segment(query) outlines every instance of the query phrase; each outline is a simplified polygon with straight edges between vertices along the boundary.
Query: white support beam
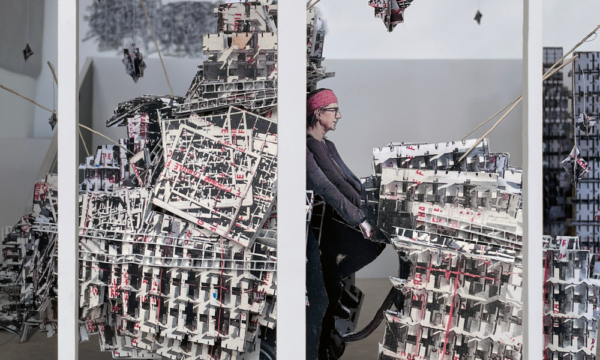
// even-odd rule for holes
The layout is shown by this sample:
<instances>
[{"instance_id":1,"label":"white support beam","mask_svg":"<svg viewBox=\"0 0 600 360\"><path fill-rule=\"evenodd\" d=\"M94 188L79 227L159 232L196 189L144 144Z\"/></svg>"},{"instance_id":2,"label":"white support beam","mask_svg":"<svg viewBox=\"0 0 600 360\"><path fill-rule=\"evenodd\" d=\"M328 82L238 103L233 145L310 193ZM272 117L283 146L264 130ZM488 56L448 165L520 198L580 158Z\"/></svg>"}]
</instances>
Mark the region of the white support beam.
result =
<instances>
[{"instance_id":1,"label":"white support beam","mask_svg":"<svg viewBox=\"0 0 600 360\"><path fill-rule=\"evenodd\" d=\"M523 287L524 291L523 298L524 347L523 352L524 360L535 360L543 358L544 341L543 332L543 247L542 243L543 227L543 200L542 137L543 115L542 64L543 60L542 25L543 4L542 0L524 0L523 47L523 163L524 172L523 191L523 209L524 233L523 262L524 280Z\"/></svg>"},{"instance_id":2,"label":"white support beam","mask_svg":"<svg viewBox=\"0 0 600 360\"><path fill-rule=\"evenodd\" d=\"M76 360L78 356L79 333L78 328L78 302L79 298L78 281L79 274L78 265L78 133L78 0L58 0L58 85L58 153L58 207L59 211L58 226L59 237L58 250L58 359L65 360Z\"/></svg>"},{"instance_id":3,"label":"white support beam","mask_svg":"<svg viewBox=\"0 0 600 360\"><path fill-rule=\"evenodd\" d=\"M277 355L278 359L305 360L305 315L306 311L305 296L305 256L306 252L305 221L306 157L305 153L306 91L306 0L279 1L278 10L278 130L279 138L278 169L278 199L277 203L278 221L278 290L277 311L278 315L277 338Z\"/></svg>"}]
</instances>

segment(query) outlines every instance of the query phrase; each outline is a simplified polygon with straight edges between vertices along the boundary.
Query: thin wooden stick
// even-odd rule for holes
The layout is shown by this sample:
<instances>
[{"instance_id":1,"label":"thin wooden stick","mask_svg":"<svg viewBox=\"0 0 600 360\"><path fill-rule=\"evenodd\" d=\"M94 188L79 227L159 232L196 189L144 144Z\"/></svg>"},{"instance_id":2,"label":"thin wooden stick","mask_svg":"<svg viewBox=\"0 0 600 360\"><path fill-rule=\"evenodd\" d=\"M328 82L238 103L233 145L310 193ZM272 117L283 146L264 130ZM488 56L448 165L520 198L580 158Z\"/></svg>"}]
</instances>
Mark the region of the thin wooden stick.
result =
<instances>
[{"instance_id":1,"label":"thin wooden stick","mask_svg":"<svg viewBox=\"0 0 600 360\"><path fill-rule=\"evenodd\" d=\"M478 140L459 160L459 164L469 153L472 150L488 135L492 132L501 121L522 101L522 96L518 98L518 99L508 111L495 123L493 127L489 130L481 137Z\"/></svg>"},{"instance_id":2,"label":"thin wooden stick","mask_svg":"<svg viewBox=\"0 0 600 360\"><path fill-rule=\"evenodd\" d=\"M22 95L15 91L0 84L0 88L4 89L12 93L29 101L43 109L52 113L58 116L57 112L49 109ZM125 150L134 155L135 154L117 142L106 136L82 124L78 124L79 126L84 128L103 137L117 145L121 147ZM88 157L90 155L87 146L83 137L80 128L79 130L79 134L82 141L84 145L85 150Z\"/></svg>"},{"instance_id":3,"label":"thin wooden stick","mask_svg":"<svg viewBox=\"0 0 600 360\"><path fill-rule=\"evenodd\" d=\"M522 98L522 96L519 96L508 104L502 109L483 122L464 136L461 140L463 140L465 139L474 132L482 126L484 125L494 118L505 110L511 105Z\"/></svg>"},{"instance_id":4,"label":"thin wooden stick","mask_svg":"<svg viewBox=\"0 0 600 360\"><path fill-rule=\"evenodd\" d=\"M490 121L505 110L516 101L520 99L521 97L520 95L519 97L515 99L512 101L501 110L496 113L465 135L461 140L465 139L474 132L484 125ZM575 56L566 62L562 64L561 65L561 66L551 71L552 72L548 71L543 77L543 80L546 80L556 73L556 72L561 70L564 67L569 64L573 61L579 56L575 54Z\"/></svg>"},{"instance_id":5,"label":"thin wooden stick","mask_svg":"<svg viewBox=\"0 0 600 360\"><path fill-rule=\"evenodd\" d=\"M147 20L148 24L150 30L157 50L162 66L168 85L170 90L171 96L175 96L170 82L167 73L162 57L159 47L158 43L154 34L153 29L151 25L149 17L147 13L144 5L143 0L139 0Z\"/></svg>"},{"instance_id":6,"label":"thin wooden stick","mask_svg":"<svg viewBox=\"0 0 600 360\"><path fill-rule=\"evenodd\" d=\"M307 7L307 10L311 9L313 7L322 0L317 0L311 4Z\"/></svg>"},{"instance_id":7,"label":"thin wooden stick","mask_svg":"<svg viewBox=\"0 0 600 360\"><path fill-rule=\"evenodd\" d=\"M53 66L50 62L51 61L47 61L47 63L51 71L55 82L58 87L58 83L57 76L55 70Z\"/></svg>"},{"instance_id":8,"label":"thin wooden stick","mask_svg":"<svg viewBox=\"0 0 600 360\"><path fill-rule=\"evenodd\" d=\"M39 104L33 100L29 98L24 96L13 90L0 84L0 88L1 88L14 94L24 99L45 110L55 114L56 115L57 115L56 111L50 109L43 106Z\"/></svg>"},{"instance_id":9,"label":"thin wooden stick","mask_svg":"<svg viewBox=\"0 0 600 360\"><path fill-rule=\"evenodd\" d=\"M573 56L570 60L561 65L556 69L554 69L557 65L561 63L568 55L572 53L588 39L593 35L600 29L600 24L594 30L585 37L568 52L560 59L556 62L553 65L543 76L543 80L547 80L551 76L558 71L568 64L574 61L578 56L578 55ZM502 109L501 111L497 113L493 116L478 126L464 137L460 140L463 140L469 135L503 111ZM469 153L467 152L465 155Z\"/></svg>"},{"instance_id":10,"label":"thin wooden stick","mask_svg":"<svg viewBox=\"0 0 600 360\"><path fill-rule=\"evenodd\" d=\"M564 67L574 61L580 55L574 55L573 57L559 67L550 72L550 70L544 74L543 79L544 80L546 80L559 71Z\"/></svg>"},{"instance_id":11,"label":"thin wooden stick","mask_svg":"<svg viewBox=\"0 0 600 360\"><path fill-rule=\"evenodd\" d=\"M548 70L548 72L554 69L555 66L562 61L569 55L573 52L580 46L588 39L600 29L600 25L598 25L594 30L585 37L568 52Z\"/></svg>"},{"instance_id":12,"label":"thin wooden stick","mask_svg":"<svg viewBox=\"0 0 600 360\"><path fill-rule=\"evenodd\" d=\"M80 128L82 126L78 127L78 130L80 138L84 146L85 152L86 152L86 156L90 156L90 154L87 147L86 143L84 139Z\"/></svg>"},{"instance_id":13,"label":"thin wooden stick","mask_svg":"<svg viewBox=\"0 0 600 360\"><path fill-rule=\"evenodd\" d=\"M79 126L105 138L106 139L119 146L133 155L135 155L136 154L132 152L126 148L122 145L108 137L103 134L92 129L84 125L80 124L79 125Z\"/></svg>"}]
</instances>

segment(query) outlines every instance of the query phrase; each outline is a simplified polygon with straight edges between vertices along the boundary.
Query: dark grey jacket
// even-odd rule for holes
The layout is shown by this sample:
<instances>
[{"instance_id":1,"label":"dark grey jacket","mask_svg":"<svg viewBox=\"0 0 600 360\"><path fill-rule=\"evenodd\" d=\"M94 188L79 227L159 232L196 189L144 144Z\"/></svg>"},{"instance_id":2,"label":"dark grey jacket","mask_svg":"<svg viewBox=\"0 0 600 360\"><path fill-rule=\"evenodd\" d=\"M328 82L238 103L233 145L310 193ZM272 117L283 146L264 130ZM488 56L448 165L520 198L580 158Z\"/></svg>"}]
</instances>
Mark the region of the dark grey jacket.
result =
<instances>
[{"instance_id":1,"label":"dark grey jacket","mask_svg":"<svg viewBox=\"0 0 600 360\"><path fill-rule=\"evenodd\" d=\"M339 156L334 144L331 141L324 139L321 142L310 135L307 135L307 147L312 154L316 163L331 183L336 186L343 195L356 206L360 208L360 200L361 190L360 183L343 162Z\"/></svg>"},{"instance_id":2,"label":"dark grey jacket","mask_svg":"<svg viewBox=\"0 0 600 360\"><path fill-rule=\"evenodd\" d=\"M349 224L353 226L359 225L360 221L363 217L360 207L360 193L351 182L347 181L343 170L331 160L331 156L325 143L321 146L313 141L312 146L307 146L307 189L313 191L324 198L325 202L332 206L343 219ZM356 177L352 174L354 178L360 189L360 183ZM333 181L326 175L325 171L331 174ZM317 163L316 157L320 159L321 163ZM336 149L335 154L339 157ZM344 163L343 167L347 168ZM319 141L311 137L315 141Z\"/></svg>"}]
</instances>

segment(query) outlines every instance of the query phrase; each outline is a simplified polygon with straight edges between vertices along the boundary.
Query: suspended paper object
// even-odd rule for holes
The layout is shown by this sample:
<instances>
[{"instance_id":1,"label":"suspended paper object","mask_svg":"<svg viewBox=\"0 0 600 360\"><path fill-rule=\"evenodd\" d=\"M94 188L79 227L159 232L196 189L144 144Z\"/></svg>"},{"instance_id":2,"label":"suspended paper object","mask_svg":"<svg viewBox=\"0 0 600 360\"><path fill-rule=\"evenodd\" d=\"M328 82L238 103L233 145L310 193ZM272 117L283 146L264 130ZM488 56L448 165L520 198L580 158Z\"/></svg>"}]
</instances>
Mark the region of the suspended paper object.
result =
<instances>
[{"instance_id":1,"label":"suspended paper object","mask_svg":"<svg viewBox=\"0 0 600 360\"><path fill-rule=\"evenodd\" d=\"M133 42L130 47L123 50L124 52L124 57L122 60L123 64L125 65L126 73L133 78L133 79L136 84L140 77L143 77L146 66L142 55L138 47L134 47L136 46Z\"/></svg>"},{"instance_id":2,"label":"suspended paper object","mask_svg":"<svg viewBox=\"0 0 600 360\"><path fill-rule=\"evenodd\" d=\"M52 114L49 119L49 123L52 129L53 131L57 123L57 118L56 114L52 113Z\"/></svg>"},{"instance_id":3,"label":"suspended paper object","mask_svg":"<svg viewBox=\"0 0 600 360\"><path fill-rule=\"evenodd\" d=\"M404 13L405 9L411 5L413 0L369 0L369 6L374 7L375 17L380 18L384 23L388 32L392 32L395 27L400 23L404 23Z\"/></svg>"},{"instance_id":4,"label":"suspended paper object","mask_svg":"<svg viewBox=\"0 0 600 360\"><path fill-rule=\"evenodd\" d=\"M23 51L24 60L27 61L34 53L31 49L29 45L28 43Z\"/></svg>"},{"instance_id":5,"label":"suspended paper object","mask_svg":"<svg viewBox=\"0 0 600 360\"><path fill-rule=\"evenodd\" d=\"M574 146L569 156L561 162L562 165L569 175L573 184L577 184L578 180L583 179L590 170L589 166L585 160L579 157L580 152L576 145Z\"/></svg>"},{"instance_id":6,"label":"suspended paper object","mask_svg":"<svg viewBox=\"0 0 600 360\"><path fill-rule=\"evenodd\" d=\"M581 113L578 118L576 122L577 127L582 131L585 131L586 134L588 134L591 127L595 126L595 125L597 121L595 117L588 116L587 114L583 113Z\"/></svg>"},{"instance_id":7,"label":"suspended paper object","mask_svg":"<svg viewBox=\"0 0 600 360\"><path fill-rule=\"evenodd\" d=\"M476 22L477 20L478 25L480 25L482 16L482 13L478 10L474 19Z\"/></svg>"}]
</instances>

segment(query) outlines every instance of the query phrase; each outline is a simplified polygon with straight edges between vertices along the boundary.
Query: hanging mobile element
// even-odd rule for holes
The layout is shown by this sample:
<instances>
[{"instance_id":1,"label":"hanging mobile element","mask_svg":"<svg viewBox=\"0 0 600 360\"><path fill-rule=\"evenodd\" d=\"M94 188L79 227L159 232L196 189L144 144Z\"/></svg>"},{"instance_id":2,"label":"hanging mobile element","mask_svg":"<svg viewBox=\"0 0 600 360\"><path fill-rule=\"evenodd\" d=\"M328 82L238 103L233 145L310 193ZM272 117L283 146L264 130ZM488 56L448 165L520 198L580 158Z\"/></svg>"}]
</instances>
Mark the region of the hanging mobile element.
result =
<instances>
[{"instance_id":1,"label":"hanging mobile element","mask_svg":"<svg viewBox=\"0 0 600 360\"><path fill-rule=\"evenodd\" d=\"M477 20L478 25L480 25L482 16L482 13L478 10L474 19L476 22Z\"/></svg>"},{"instance_id":2,"label":"hanging mobile element","mask_svg":"<svg viewBox=\"0 0 600 360\"><path fill-rule=\"evenodd\" d=\"M126 73L132 77L135 83L137 83L138 79L144 75L144 70L146 67L143 57L138 47L134 47L136 46L133 42L130 47L123 50L124 52L124 57L122 61L125 66Z\"/></svg>"},{"instance_id":3,"label":"hanging mobile element","mask_svg":"<svg viewBox=\"0 0 600 360\"><path fill-rule=\"evenodd\" d=\"M413 0L369 0L369 6L374 7L375 17L377 18L381 18L383 21L388 31L388 32L392 32L395 27L400 23L404 23L404 13L405 9L411 5Z\"/></svg>"},{"instance_id":4,"label":"hanging mobile element","mask_svg":"<svg viewBox=\"0 0 600 360\"><path fill-rule=\"evenodd\" d=\"M561 162L563 167L567 172L573 184L577 185L578 181L585 177L590 170L590 167L587 162L583 159L579 157L580 152L577 146L574 146L569 156Z\"/></svg>"},{"instance_id":5,"label":"hanging mobile element","mask_svg":"<svg viewBox=\"0 0 600 360\"><path fill-rule=\"evenodd\" d=\"M23 53L25 61L27 61L34 53L31 49L28 43L23 51Z\"/></svg>"},{"instance_id":6,"label":"hanging mobile element","mask_svg":"<svg viewBox=\"0 0 600 360\"><path fill-rule=\"evenodd\" d=\"M57 118L56 114L52 113L52 114L49 119L49 123L52 129L53 131L57 123Z\"/></svg>"},{"instance_id":7,"label":"hanging mobile element","mask_svg":"<svg viewBox=\"0 0 600 360\"><path fill-rule=\"evenodd\" d=\"M597 121L595 117L588 116L587 114L583 113L581 113L576 122L576 126L582 131L585 131L586 135L589 134L589 130L595 125Z\"/></svg>"}]
</instances>

